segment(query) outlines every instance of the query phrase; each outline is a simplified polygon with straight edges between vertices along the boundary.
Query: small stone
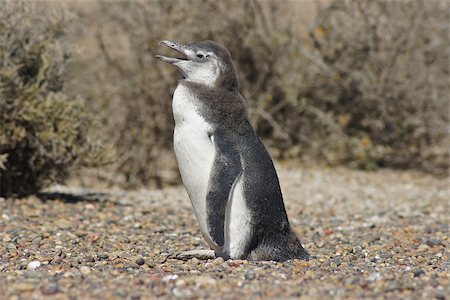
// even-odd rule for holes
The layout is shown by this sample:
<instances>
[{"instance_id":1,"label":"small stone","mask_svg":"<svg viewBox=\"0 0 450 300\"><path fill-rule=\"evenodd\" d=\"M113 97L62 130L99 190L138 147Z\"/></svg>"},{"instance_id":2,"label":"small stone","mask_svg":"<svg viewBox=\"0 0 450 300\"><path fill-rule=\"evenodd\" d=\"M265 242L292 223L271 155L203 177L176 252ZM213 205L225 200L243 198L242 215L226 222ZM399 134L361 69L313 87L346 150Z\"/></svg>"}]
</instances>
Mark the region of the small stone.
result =
<instances>
[{"instance_id":1,"label":"small stone","mask_svg":"<svg viewBox=\"0 0 450 300\"><path fill-rule=\"evenodd\" d=\"M85 266L81 266L80 268L80 272L84 275L92 274L91 273L91 269L89 267Z\"/></svg>"},{"instance_id":2,"label":"small stone","mask_svg":"<svg viewBox=\"0 0 450 300\"><path fill-rule=\"evenodd\" d=\"M191 298L192 296L192 291L188 289L182 289L177 287L172 290L173 295L177 298Z\"/></svg>"},{"instance_id":3,"label":"small stone","mask_svg":"<svg viewBox=\"0 0 450 300\"><path fill-rule=\"evenodd\" d=\"M29 263L28 262L27 269L31 270L35 270L41 266L41 262L39 261L33 261Z\"/></svg>"},{"instance_id":4,"label":"small stone","mask_svg":"<svg viewBox=\"0 0 450 300\"><path fill-rule=\"evenodd\" d=\"M145 264L145 260L141 257L137 259L136 259L135 263L140 266L141 266Z\"/></svg>"},{"instance_id":5,"label":"small stone","mask_svg":"<svg viewBox=\"0 0 450 300\"><path fill-rule=\"evenodd\" d=\"M106 253L101 253L103 254L99 254L98 257L100 259L104 259L102 260L107 259L109 258L109 255Z\"/></svg>"},{"instance_id":6,"label":"small stone","mask_svg":"<svg viewBox=\"0 0 450 300\"><path fill-rule=\"evenodd\" d=\"M34 289L35 288L33 284L31 283L26 282L22 282L15 285L14 286L15 289L19 291L30 291Z\"/></svg>"},{"instance_id":7,"label":"small stone","mask_svg":"<svg viewBox=\"0 0 450 300\"><path fill-rule=\"evenodd\" d=\"M64 278L67 278L74 277L74 274L72 272L68 271L67 273L66 271L63 275Z\"/></svg>"},{"instance_id":8,"label":"small stone","mask_svg":"<svg viewBox=\"0 0 450 300\"><path fill-rule=\"evenodd\" d=\"M233 267L237 267L243 264L243 260L229 260L228 263L229 266Z\"/></svg>"},{"instance_id":9,"label":"small stone","mask_svg":"<svg viewBox=\"0 0 450 300\"><path fill-rule=\"evenodd\" d=\"M252 272L248 272L250 273L246 273L244 276L244 279L247 280L252 280L256 278L256 277L255 273Z\"/></svg>"},{"instance_id":10,"label":"small stone","mask_svg":"<svg viewBox=\"0 0 450 300\"><path fill-rule=\"evenodd\" d=\"M349 254L347 257L348 261L352 262L357 260L358 258L357 256L353 254Z\"/></svg>"},{"instance_id":11,"label":"small stone","mask_svg":"<svg viewBox=\"0 0 450 300\"><path fill-rule=\"evenodd\" d=\"M305 272L305 277L307 278L311 278L315 277L315 272L313 270L309 270Z\"/></svg>"},{"instance_id":12,"label":"small stone","mask_svg":"<svg viewBox=\"0 0 450 300\"><path fill-rule=\"evenodd\" d=\"M141 295L137 293L135 294L130 295L130 299L133 300L139 300L141 299Z\"/></svg>"},{"instance_id":13,"label":"small stone","mask_svg":"<svg viewBox=\"0 0 450 300\"><path fill-rule=\"evenodd\" d=\"M178 280L177 280L175 284L176 287L182 287L186 286L186 281L182 279Z\"/></svg>"},{"instance_id":14,"label":"small stone","mask_svg":"<svg viewBox=\"0 0 450 300\"><path fill-rule=\"evenodd\" d=\"M416 249L420 252L425 252L429 250L429 246L425 244L422 244Z\"/></svg>"},{"instance_id":15,"label":"small stone","mask_svg":"<svg viewBox=\"0 0 450 300\"><path fill-rule=\"evenodd\" d=\"M178 279L178 275L174 274L169 274L171 275L167 275L163 277L163 281L172 281Z\"/></svg>"},{"instance_id":16,"label":"small stone","mask_svg":"<svg viewBox=\"0 0 450 300\"><path fill-rule=\"evenodd\" d=\"M207 276L200 276L196 278L195 279L195 284L198 286L203 286L203 287L215 285L216 284L216 280L214 278Z\"/></svg>"},{"instance_id":17,"label":"small stone","mask_svg":"<svg viewBox=\"0 0 450 300\"><path fill-rule=\"evenodd\" d=\"M446 298L446 296L445 291L438 291L435 297L437 298L435 299L441 300L445 300Z\"/></svg>"},{"instance_id":18,"label":"small stone","mask_svg":"<svg viewBox=\"0 0 450 300\"><path fill-rule=\"evenodd\" d=\"M425 271L421 269L416 269L413 274L415 278L416 277L419 277L425 274Z\"/></svg>"},{"instance_id":19,"label":"small stone","mask_svg":"<svg viewBox=\"0 0 450 300\"><path fill-rule=\"evenodd\" d=\"M372 281L377 281L382 279L382 275L378 272L373 272L375 273L371 273L367 278L367 280Z\"/></svg>"},{"instance_id":20,"label":"small stone","mask_svg":"<svg viewBox=\"0 0 450 300\"><path fill-rule=\"evenodd\" d=\"M322 239L321 241L320 241L317 243L316 244L317 247L320 248L324 247L325 243Z\"/></svg>"},{"instance_id":21,"label":"small stone","mask_svg":"<svg viewBox=\"0 0 450 300\"><path fill-rule=\"evenodd\" d=\"M387 288L388 291L393 291L397 290L401 288L401 284L397 281L392 281L388 283Z\"/></svg>"},{"instance_id":22,"label":"small stone","mask_svg":"<svg viewBox=\"0 0 450 300\"><path fill-rule=\"evenodd\" d=\"M6 234L6 236L5 234L2 240L4 242L10 242L12 239L10 235Z\"/></svg>"},{"instance_id":23,"label":"small stone","mask_svg":"<svg viewBox=\"0 0 450 300\"><path fill-rule=\"evenodd\" d=\"M211 265L218 266L224 263L225 260L221 257L217 257L212 263L213 264Z\"/></svg>"},{"instance_id":24,"label":"small stone","mask_svg":"<svg viewBox=\"0 0 450 300\"><path fill-rule=\"evenodd\" d=\"M360 278L357 276L353 276L351 277L350 277L345 280L345 284L350 285L358 284L360 282Z\"/></svg>"},{"instance_id":25,"label":"small stone","mask_svg":"<svg viewBox=\"0 0 450 300\"><path fill-rule=\"evenodd\" d=\"M128 294L128 291L124 289L118 288L120 289L115 290L115 294L121 298L123 299L127 299L126 298Z\"/></svg>"},{"instance_id":26,"label":"small stone","mask_svg":"<svg viewBox=\"0 0 450 300\"><path fill-rule=\"evenodd\" d=\"M200 260L195 257L194 257L189 261L194 265L198 265L200 262Z\"/></svg>"},{"instance_id":27,"label":"small stone","mask_svg":"<svg viewBox=\"0 0 450 300\"><path fill-rule=\"evenodd\" d=\"M430 247L443 245L442 241L438 239L432 238L431 238L426 241L426 243L429 247L430 245Z\"/></svg>"},{"instance_id":28,"label":"small stone","mask_svg":"<svg viewBox=\"0 0 450 300\"><path fill-rule=\"evenodd\" d=\"M87 262L95 262L95 260L92 256L88 256L84 258L84 261Z\"/></svg>"},{"instance_id":29,"label":"small stone","mask_svg":"<svg viewBox=\"0 0 450 300\"><path fill-rule=\"evenodd\" d=\"M334 268L335 268L341 265L341 260L337 258L335 259L333 259L330 264L331 267Z\"/></svg>"},{"instance_id":30,"label":"small stone","mask_svg":"<svg viewBox=\"0 0 450 300\"><path fill-rule=\"evenodd\" d=\"M56 283L50 283L50 284L42 288L41 291L43 295L51 295L55 294L59 292L61 292L60 286Z\"/></svg>"}]
</instances>

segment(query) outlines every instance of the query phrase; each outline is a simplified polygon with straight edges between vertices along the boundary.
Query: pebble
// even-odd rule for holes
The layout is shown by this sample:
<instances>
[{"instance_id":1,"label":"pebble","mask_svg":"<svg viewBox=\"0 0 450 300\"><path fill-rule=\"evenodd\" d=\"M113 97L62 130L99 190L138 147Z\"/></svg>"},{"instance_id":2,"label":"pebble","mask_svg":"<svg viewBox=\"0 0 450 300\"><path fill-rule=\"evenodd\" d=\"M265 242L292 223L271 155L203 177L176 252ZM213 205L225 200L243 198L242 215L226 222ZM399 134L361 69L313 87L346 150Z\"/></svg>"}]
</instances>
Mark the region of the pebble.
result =
<instances>
[{"instance_id":1,"label":"pebble","mask_svg":"<svg viewBox=\"0 0 450 300\"><path fill-rule=\"evenodd\" d=\"M145 260L141 257L137 259L136 259L135 263L140 266L141 266L145 264Z\"/></svg>"},{"instance_id":2,"label":"pebble","mask_svg":"<svg viewBox=\"0 0 450 300\"><path fill-rule=\"evenodd\" d=\"M334 268L335 268L341 265L341 263L342 263L340 259L336 258L337 259L333 259L330 264L331 267Z\"/></svg>"},{"instance_id":3,"label":"pebble","mask_svg":"<svg viewBox=\"0 0 450 300\"><path fill-rule=\"evenodd\" d=\"M90 256L86 256L84 259L84 262L95 262L95 261L94 257Z\"/></svg>"},{"instance_id":4,"label":"pebble","mask_svg":"<svg viewBox=\"0 0 450 300\"><path fill-rule=\"evenodd\" d=\"M168 275L162 278L163 281L172 281L177 279L178 277L178 275L174 274L170 274L172 275Z\"/></svg>"},{"instance_id":5,"label":"pebble","mask_svg":"<svg viewBox=\"0 0 450 300\"><path fill-rule=\"evenodd\" d=\"M368 281L377 281L382 279L382 275L378 272L373 272L375 273L371 273L367 278Z\"/></svg>"},{"instance_id":6,"label":"pebble","mask_svg":"<svg viewBox=\"0 0 450 300\"><path fill-rule=\"evenodd\" d=\"M27 269L31 270L35 270L41 266L41 262L39 261L31 261L33 262L29 262L27 265Z\"/></svg>"},{"instance_id":7,"label":"pebble","mask_svg":"<svg viewBox=\"0 0 450 300\"><path fill-rule=\"evenodd\" d=\"M420 276L425 274L425 271L421 269L418 269L413 272L414 277L420 277Z\"/></svg>"},{"instance_id":8,"label":"pebble","mask_svg":"<svg viewBox=\"0 0 450 300\"><path fill-rule=\"evenodd\" d=\"M16 290L24 292L25 291L30 291L35 289L35 286L31 283L26 282L22 282L14 285L14 287Z\"/></svg>"},{"instance_id":9,"label":"pebble","mask_svg":"<svg viewBox=\"0 0 450 300\"><path fill-rule=\"evenodd\" d=\"M84 275L88 275L91 274L91 269L89 267L85 266L81 266L80 268L80 272Z\"/></svg>"},{"instance_id":10,"label":"pebble","mask_svg":"<svg viewBox=\"0 0 450 300\"><path fill-rule=\"evenodd\" d=\"M194 279L196 286L208 287L209 286L215 285L217 281L213 278L208 276L199 276Z\"/></svg>"},{"instance_id":11,"label":"pebble","mask_svg":"<svg viewBox=\"0 0 450 300\"><path fill-rule=\"evenodd\" d=\"M384 298L403 299L443 299L450 284L447 249L449 216L445 213L450 194L446 189L447 183L427 176L387 171L367 173L336 169L329 171L303 169L288 171L282 170L280 180L284 184L286 209L291 217L292 225L311 256L310 261L296 260L282 263L200 258L175 259L173 255L191 249L207 249L183 186L172 187L154 191L143 190L137 191L106 192L101 201L88 202L43 201L34 196L0 201L0 211L10 217L8 223L0 217L0 298L11 299L25 298L126 299L170 299L176 297L195 299L214 298L247 299L315 299L319 298L354 299ZM39 261L41 265L32 272L28 267L29 262ZM407 191L401 188L402 182L410 187Z\"/></svg>"},{"instance_id":12,"label":"pebble","mask_svg":"<svg viewBox=\"0 0 450 300\"><path fill-rule=\"evenodd\" d=\"M61 292L61 290L60 286L56 283L51 283L41 288L42 295L52 295Z\"/></svg>"},{"instance_id":13,"label":"pebble","mask_svg":"<svg viewBox=\"0 0 450 300\"><path fill-rule=\"evenodd\" d=\"M425 244L421 244L421 246L420 244L417 250L420 252L425 252L429 250L429 246Z\"/></svg>"},{"instance_id":14,"label":"pebble","mask_svg":"<svg viewBox=\"0 0 450 300\"><path fill-rule=\"evenodd\" d=\"M322 239L321 241L320 241L315 245L319 248L320 248L324 247L325 243Z\"/></svg>"},{"instance_id":15,"label":"pebble","mask_svg":"<svg viewBox=\"0 0 450 300\"><path fill-rule=\"evenodd\" d=\"M433 238L429 238L426 243L427 243L428 247L429 245L430 247L443 245L442 241L439 239Z\"/></svg>"},{"instance_id":16,"label":"pebble","mask_svg":"<svg viewBox=\"0 0 450 300\"><path fill-rule=\"evenodd\" d=\"M181 280L177 280L175 284L177 287L182 287L186 286L186 280L180 279Z\"/></svg>"},{"instance_id":17,"label":"pebble","mask_svg":"<svg viewBox=\"0 0 450 300\"><path fill-rule=\"evenodd\" d=\"M218 257L214 259L212 263L212 265L217 266L218 266L222 265L225 261L222 257Z\"/></svg>"},{"instance_id":18,"label":"pebble","mask_svg":"<svg viewBox=\"0 0 450 300\"><path fill-rule=\"evenodd\" d=\"M104 260L109 258L109 254L105 253L102 253L98 255L98 258Z\"/></svg>"},{"instance_id":19,"label":"pebble","mask_svg":"<svg viewBox=\"0 0 450 300\"><path fill-rule=\"evenodd\" d=\"M12 241L12 239L10 235L6 234L6 236L5 234L2 240L2 241L6 243Z\"/></svg>"},{"instance_id":20,"label":"pebble","mask_svg":"<svg viewBox=\"0 0 450 300\"><path fill-rule=\"evenodd\" d=\"M246 273L244 276L244 279L247 280L252 280L256 278L256 277L255 273L252 272L248 272L250 273Z\"/></svg>"},{"instance_id":21,"label":"pebble","mask_svg":"<svg viewBox=\"0 0 450 300\"><path fill-rule=\"evenodd\" d=\"M198 265L200 262L200 260L195 257L191 259L190 260L191 264L194 265Z\"/></svg>"}]
</instances>

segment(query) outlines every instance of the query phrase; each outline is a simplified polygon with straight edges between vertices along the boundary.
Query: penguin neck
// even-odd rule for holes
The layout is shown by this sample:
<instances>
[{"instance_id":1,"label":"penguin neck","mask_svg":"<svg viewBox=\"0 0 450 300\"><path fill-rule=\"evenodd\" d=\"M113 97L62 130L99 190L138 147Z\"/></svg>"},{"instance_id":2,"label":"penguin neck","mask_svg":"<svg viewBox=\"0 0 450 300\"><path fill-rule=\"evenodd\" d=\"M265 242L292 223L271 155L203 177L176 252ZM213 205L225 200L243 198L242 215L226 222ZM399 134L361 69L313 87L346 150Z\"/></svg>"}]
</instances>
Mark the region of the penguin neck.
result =
<instances>
[{"instance_id":1,"label":"penguin neck","mask_svg":"<svg viewBox=\"0 0 450 300\"><path fill-rule=\"evenodd\" d=\"M216 95L220 95L234 93L239 93L239 90L236 88L230 88L230 86L220 84L220 81L217 81L212 85L192 81L184 79L179 80L179 85L182 85L201 98L207 97L205 98L215 97Z\"/></svg>"},{"instance_id":2,"label":"penguin neck","mask_svg":"<svg viewBox=\"0 0 450 300\"><path fill-rule=\"evenodd\" d=\"M236 74L222 74L218 76L214 82L210 83L198 81L194 81L184 78L179 81L179 84L182 84L187 87L194 90L201 90L202 93L212 93L210 94L217 93L239 93L239 82Z\"/></svg>"},{"instance_id":3,"label":"penguin neck","mask_svg":"<svg viewBox=\"0 0 450 300\"><path fill-rule=\"evenodd\" d=\"M221 89L230 91L239 93L239 80L238 75L234 68L235 67L228 67L216 80L216 88L221 88Z\"/></svg>"}]
</instances>

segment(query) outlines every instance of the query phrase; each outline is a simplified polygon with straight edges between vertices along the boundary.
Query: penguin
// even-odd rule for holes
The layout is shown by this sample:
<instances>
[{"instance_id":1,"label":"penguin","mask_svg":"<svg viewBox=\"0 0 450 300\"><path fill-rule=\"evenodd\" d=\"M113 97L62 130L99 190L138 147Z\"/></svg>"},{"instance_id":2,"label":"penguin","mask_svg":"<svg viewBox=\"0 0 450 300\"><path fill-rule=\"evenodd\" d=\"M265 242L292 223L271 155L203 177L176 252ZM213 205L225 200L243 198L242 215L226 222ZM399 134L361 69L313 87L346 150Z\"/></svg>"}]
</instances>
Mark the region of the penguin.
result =
<instances>
[{"instance_id":1,"label":"penguin","mask_svg":"<svg viewBox=\"0 0 450 300\"><path fill-rule=\"evenodd\" d=\"M183 74L174 92L172 106L175 125L173 140L175 153L183 183L186 189L202 233L207 243L213 251L214 256L226 259L235 259L284 261L295 259L309 259L309 254L302 246L297 236L291 228L285 208L277 174L271 157L250 123L245 102L239 91L239 81L236 69L229 52L225 47L215 41L207 41L185 44L164 40L159 43L180 53L182 57L178 58L156 55L157 58L176 67Z\"/></svg>"}]
</instances>

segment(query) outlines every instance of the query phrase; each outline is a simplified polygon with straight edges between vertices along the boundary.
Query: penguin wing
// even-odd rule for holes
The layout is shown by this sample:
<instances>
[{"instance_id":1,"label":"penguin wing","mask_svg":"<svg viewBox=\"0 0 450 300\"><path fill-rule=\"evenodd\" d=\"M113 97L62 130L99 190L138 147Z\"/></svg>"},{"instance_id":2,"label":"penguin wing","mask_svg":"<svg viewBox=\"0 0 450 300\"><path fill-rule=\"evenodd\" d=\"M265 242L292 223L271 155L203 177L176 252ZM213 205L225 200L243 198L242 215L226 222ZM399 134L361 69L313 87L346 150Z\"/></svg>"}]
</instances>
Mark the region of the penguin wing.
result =
<instances>
[{"instance_id":1,"label":"penguin wing","mask_svg":"<svg viewBox=\"0 0 450 300\"><path fill-rule=\"evenodd\" d=\"M242 173L242 165L240 155L231 136L224 131L216 131L211 138L214 144L216 153L209 181L208 191L206 200L207 220L208 229L212 240L220 247L224 247L225 238L224 234L225 226L225 219L227 206L232 197L235 185Z\"/></svg>"}]
</instances>

